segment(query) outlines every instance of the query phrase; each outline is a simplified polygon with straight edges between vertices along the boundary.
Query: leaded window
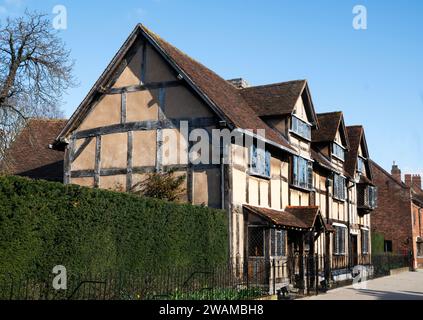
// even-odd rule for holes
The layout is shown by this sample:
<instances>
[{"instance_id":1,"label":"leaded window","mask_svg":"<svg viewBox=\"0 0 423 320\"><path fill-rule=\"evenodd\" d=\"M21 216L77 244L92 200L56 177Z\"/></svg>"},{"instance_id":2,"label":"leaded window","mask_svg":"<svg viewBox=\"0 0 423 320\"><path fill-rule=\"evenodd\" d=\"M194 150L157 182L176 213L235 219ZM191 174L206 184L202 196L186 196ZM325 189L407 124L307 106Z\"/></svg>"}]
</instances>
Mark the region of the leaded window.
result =
<instances>
[{"instance_id":1,"label":"leaded window","mask_svg":"<svg viewBox=\"0 0 423 320\"><path fill-rule=\"evenodd\" d=\"M345 200L346 198L346 179L340 175L336 174L334 174L333 181L333 194L334 198L341 200Z\"/></svg>"},{"instance_id":2,"label":"leaded window","mask_svg":"<svg viewBox=\"0 0 423 320\"><path fill-rule=\"evenodd\" d=\"M346 227L340 226L335 226L334 240L333 245L334 243L333 253L336 255L345 255L345 243L346 231Z\"/></svg>"},{"instance_id":3,"label":"leaded window","mask_svg":"<svg viewBox=\"0 0 423 320\"><path fill-rule=\"evenodd\" d=\"M332 145L332 154L337 158L343 161L345 160L345 152L344 148L339 145L340 144L334 143Z\"/></svg>"},{"instance_id":4,"label":"leaded window","mask_svg":"<svg viewBox=\"0 0 423 320\"><path fill-rule=\"evenodd\" d=\"M311 140L311 126L305 122L295 116L292 116L291 127L291 131L298 135L299 136L304 138L308 140Z\"/></svg>"},{"instance_id":5,"label":"leaded window","mask_svg":"<svg viewBox=\"0 0 423 320\"><path fill-rule=\"evenodd\" d=\"M271 229L271 256L276 257L281 257L286 256L286 231L284 230Z\"/></svg>"},{"instance_id":6,"label":"leaded window","mask_svg":"<svg viewBox=\"0 0 423 320\"><path fill-rule=\"evenodd\" d=\"M369 231L367 230L361 230L362 237L361 241L362 245L362 254L368 254L369 252Z\"/></svg>"},{"instance_id":7,"label":"leaded window","mask_svg":"<svg viewBox=\"0 0 423 320\"><path fill-rule=\"evenodd\" d=\"M258 175L266 177L270 177L270 168L271 156L270 152L266 151L262 148L258 148L256 145L252 145L250 149L250 173L254 175Z\"/></svg>"},{"instance_id":8,"label":"leaded window","mask_svg":"<svg viewBox=\"0 0 423 320\"><path fill-rule=\"evenodd\" d=\"M305 159L297 156L293 156L292 171L292 184L299 187L310 190L313 188L313 169L312 162Z\"/></svg>"}]
</instances>

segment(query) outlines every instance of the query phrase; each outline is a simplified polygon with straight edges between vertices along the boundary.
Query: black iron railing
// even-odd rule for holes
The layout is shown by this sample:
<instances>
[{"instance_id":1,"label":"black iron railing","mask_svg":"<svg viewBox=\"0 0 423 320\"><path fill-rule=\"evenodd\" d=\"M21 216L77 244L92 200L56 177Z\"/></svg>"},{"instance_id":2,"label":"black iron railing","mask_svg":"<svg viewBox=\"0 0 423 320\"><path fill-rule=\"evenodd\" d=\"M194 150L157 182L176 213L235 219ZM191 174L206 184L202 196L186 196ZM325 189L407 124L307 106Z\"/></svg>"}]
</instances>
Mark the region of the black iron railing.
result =
<instances>
[{"instance_id":1,"label":"black iron railing","mask_svg":"<svg viewBox=\"0 0 423 320\"><path fill-rule=\"evenodd\" d=\"M370 278L389 275L391 270L410 266L410 257L402 255L377 255L333 256L315 255L297 255L286 257L273 257L269 259L262 257L255 257L246 259L234 258L224 265L212 266L163 269L157 268L148 272L140 272L89 274L81 275L67 274L67 290L54 290L53 285L53 274L46 277L17 277L10 274L0 275L0 300L158 300L233 300L254 299L271 294L296 290L300 294L317 294L321 291L328 289L330 285L352 281L358 269L354 266L362 266L367 269L366 275Z\"/></svg>"}]
</instances>

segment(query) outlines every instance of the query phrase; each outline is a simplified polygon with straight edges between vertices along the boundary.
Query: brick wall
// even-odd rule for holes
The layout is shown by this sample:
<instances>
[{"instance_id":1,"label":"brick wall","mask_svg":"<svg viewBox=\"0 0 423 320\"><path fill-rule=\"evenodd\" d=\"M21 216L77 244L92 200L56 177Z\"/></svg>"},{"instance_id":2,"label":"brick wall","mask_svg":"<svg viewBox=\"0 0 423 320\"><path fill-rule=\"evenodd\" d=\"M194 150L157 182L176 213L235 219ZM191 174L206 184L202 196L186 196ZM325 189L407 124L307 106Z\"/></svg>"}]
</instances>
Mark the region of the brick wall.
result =
<instances>
[{"instance_id":1,"label":"brick wall","mask_svg":"<svg viewBox=\"0 0 423 320\"><path fill-rule=\"evenodd\" d=\"M383 234L386 240L392 240L393 252L397 254L407 252L413 249L411 211L411 202L410 189L403 184L395 180L391 175L376 164L372 163L373 178L373 182L378 188L378 208L371 213L372 231Z\"/></svg>"}]
</instances>

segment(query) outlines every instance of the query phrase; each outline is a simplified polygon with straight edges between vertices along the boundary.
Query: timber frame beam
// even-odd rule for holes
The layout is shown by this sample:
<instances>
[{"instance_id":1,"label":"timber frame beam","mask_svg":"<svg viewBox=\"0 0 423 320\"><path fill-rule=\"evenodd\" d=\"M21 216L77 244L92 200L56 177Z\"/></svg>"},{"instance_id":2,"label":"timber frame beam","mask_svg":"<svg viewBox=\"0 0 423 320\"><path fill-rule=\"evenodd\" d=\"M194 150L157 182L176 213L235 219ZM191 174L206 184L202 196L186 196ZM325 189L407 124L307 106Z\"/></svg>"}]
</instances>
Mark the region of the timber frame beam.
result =
<instances>
[{"instance_id":1,"label":"timber frame beam","mask_svg":"<svg viewBox=\"0 0 423 320\"><path fill-rule=\"evenodd\" d=\"M188 122L190 128L201 128L213 126L218 124L217 118L209 117L205 118L185 119L167 119L146 121L122 123L114 125L90 129L82 131L77 132L73 134L73 139L79 139L100 136L98 135L103 135L119 133L125 133L131 131L142 131L162 129L179 129L179 122L184 121Z\"/></svg>"},{"instance_id":2,"label":"timber frame beam","mask_svg":"<svg viewBox=\"0 0 423 320\"><path fill-rule=\"evenodd\" d=\"M152 173L157 172L155 166L143 166L145 167L122 168L113 168L94 170L79 170L71 172L71 178L84 178L102 176L127 175L128 173L133 174L137 174ZM202 164L198 165L194 165L191 167L193 171L202 171L210 169L216 169L221 167L219 165L207 164ZM179 171L187 171L189 165L170 165L168 166L163 166L164 171L174 170Z\"/></svg>"},{"instance_id":3,"label":"timber frame beam","mask_svg":"<svg viewBox=\"0 0 423 320\"><path fill-rule=\"evenodd\" d=\"M172 80L174 81L154 82L144 84L134 85L124 87L116 88L110 88L104 89L106 88L99 89L99 92L103 94L118 94L136 92L150 90L166 88L175 87L182 85L182 81L180 80Z\"/></svg>"}]
</instances>

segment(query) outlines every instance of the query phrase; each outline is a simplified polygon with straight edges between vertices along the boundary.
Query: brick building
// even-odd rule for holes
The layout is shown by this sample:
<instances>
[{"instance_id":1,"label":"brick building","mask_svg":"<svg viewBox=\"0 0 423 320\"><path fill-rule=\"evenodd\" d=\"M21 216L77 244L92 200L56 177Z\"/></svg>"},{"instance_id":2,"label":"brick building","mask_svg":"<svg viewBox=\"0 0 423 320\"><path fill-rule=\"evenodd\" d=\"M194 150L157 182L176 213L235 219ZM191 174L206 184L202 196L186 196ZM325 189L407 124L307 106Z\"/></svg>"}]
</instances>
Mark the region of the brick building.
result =
<instances>
[{"instance_id":1,"label":"brick building","mask_svg":"<svg viewBox=\"0 0 423 320\"><path fill-rule=\"evenodd\" d=\"M406 254L412 253L414 260L414 267L419 268L423 267L423 194L420 175L405 174L405 179L402 181L401 171L398 166L394 164L390 174L376 163L371 161L373 176L373 183L377 185L378 189L378 208L373 211L372 216L372 233L375 235L381 235L384 239L384 251L387 252Z\"/></svg>"},{"instance_id":2,"label":"brick building","mask_svg":"<svg viewBox=\"0 0 423 320\"><path fill-rule=\"evenodd\" d=\"M29 119L7 151L5 155L5 161L0 161L0 173L5 173L27 177L33 179L41 179L45 180L63 182L63 163L64 153L60 151L54 150L48 146L54 141L57 135L63 128L67 121L59 119L47 119L33 118Z\"/></svg>"}]
</instances>

